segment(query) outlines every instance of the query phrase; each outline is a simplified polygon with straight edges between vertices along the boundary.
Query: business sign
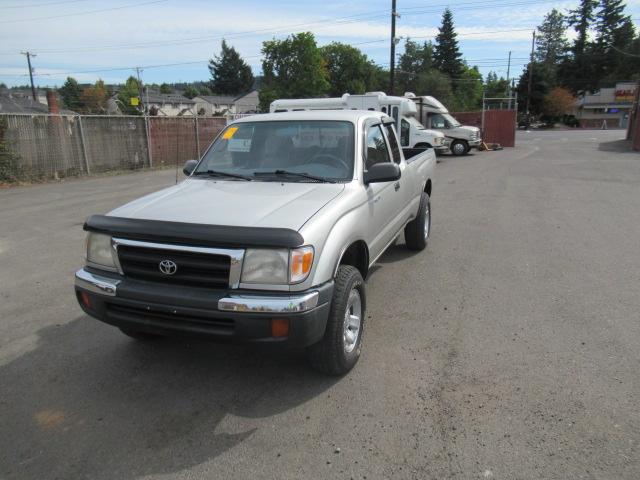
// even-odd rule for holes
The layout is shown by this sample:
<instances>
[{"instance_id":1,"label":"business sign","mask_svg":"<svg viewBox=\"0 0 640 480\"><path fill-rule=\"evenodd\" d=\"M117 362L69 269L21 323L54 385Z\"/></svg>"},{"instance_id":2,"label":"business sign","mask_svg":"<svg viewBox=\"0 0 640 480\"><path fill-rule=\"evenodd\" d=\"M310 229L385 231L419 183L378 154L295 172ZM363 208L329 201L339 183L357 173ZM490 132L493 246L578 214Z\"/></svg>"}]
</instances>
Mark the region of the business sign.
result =
<instances>
[{"instance_id":1,"label":"business sign","mask_svg":"<svg viewBox=\"0 0 640 480\"><path fill-rule=\"evenodd\" d=\"M626 86L623 88L616 88L614 95L614 101L622 103L630 103L634 101L636 96L636 92L637 86Z\"/></svg>"}]
</instances>

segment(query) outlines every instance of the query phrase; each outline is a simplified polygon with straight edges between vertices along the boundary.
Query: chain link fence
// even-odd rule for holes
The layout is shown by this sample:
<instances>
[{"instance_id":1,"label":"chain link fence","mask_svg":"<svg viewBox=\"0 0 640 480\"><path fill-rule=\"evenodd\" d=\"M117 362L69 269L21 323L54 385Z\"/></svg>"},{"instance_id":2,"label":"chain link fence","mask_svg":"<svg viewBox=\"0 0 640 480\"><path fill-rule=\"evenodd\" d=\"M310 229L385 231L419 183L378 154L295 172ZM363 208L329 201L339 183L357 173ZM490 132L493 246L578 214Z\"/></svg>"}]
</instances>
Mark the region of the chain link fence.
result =
<instances>
[{"instance_id":1,"label":"chain link fence","mask_svg":"<svg viewBox=\"0 0 640 480\"><path fill-rule=\"evenodd\" d=\"M38 114L0 114L0 183L25 182L118 171L135 170L153 167L180 167L186 160L199 158L227 122L226 117L161 117L56 115Z\"/></svg>"}]
</instances>

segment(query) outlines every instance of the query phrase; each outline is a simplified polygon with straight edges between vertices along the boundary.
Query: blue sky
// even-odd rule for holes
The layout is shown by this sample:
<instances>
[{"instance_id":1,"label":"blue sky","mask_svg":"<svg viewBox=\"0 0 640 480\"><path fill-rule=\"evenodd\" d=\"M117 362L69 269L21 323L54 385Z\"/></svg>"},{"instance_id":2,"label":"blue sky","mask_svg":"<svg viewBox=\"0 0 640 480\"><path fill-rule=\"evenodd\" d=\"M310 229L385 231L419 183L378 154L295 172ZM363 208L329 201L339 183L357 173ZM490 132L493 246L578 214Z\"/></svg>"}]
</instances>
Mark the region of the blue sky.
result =
<instances>
[{"instance_id":1,"label":"blue sky","mask_svg":"<svg viewBox=\"0 0 640 480\"><path fill-rule=\"evenodd\" d=\"M25 57L19 53L28 49L38 55L33 59L37 84L41 86L60 86L68 74L83 82L92 82L99 78L109 83L121 82L134 72L133 67L141 65L143 81L151 83L203 80L210 78L205 61L219 51L222 36L235 47L252 67L256 75L260 73L260 50L262 41L301 31L313 31L320 45L335 41L348 43L358 47L378 64L387 67L389 63L389 22L390 0L297 0L236 0L232 2L217 0L114 0L109 2L93 0L0 0L0 81L9 85L26 84L28 80ZM468 0L444 1L396 0L401 17L397 20L397 36L423 41L434 38L445 6L452 8L463 56L473 65L478 65L483 75L492 70L506 77L508 51L512 51L511 77L520 74L530 51L531 30L541 22L545 14L554 7L564 11L575 6L578 1L538 0ZM627 9L638 25L640 18L640 0L629 0ZM401 39L397 52L403 51Z\"/></svg>"}]
</instances>

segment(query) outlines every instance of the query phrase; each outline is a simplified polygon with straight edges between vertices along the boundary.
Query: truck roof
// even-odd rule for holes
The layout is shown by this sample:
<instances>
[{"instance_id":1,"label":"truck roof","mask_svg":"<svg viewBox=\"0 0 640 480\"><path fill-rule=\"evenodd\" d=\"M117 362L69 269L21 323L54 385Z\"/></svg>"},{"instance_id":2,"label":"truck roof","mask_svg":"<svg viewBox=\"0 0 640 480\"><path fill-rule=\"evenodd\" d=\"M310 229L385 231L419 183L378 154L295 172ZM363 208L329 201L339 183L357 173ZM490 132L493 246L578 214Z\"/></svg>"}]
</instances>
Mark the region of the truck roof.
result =
<instances>
[{"instance_id":1,"label":"truck roof","mask_svg":"<svg viewBox=\"0 0 640 480\"><path fill-rule=\"evenodd\" d=\"M356 123L363 118L384 118L389 116L382 112L366 110L306 110L304 111L292 111L251 115L235 121L232 123L264 121L310 120L323 120L346 121Z\"/></svg>"}]
</instances>

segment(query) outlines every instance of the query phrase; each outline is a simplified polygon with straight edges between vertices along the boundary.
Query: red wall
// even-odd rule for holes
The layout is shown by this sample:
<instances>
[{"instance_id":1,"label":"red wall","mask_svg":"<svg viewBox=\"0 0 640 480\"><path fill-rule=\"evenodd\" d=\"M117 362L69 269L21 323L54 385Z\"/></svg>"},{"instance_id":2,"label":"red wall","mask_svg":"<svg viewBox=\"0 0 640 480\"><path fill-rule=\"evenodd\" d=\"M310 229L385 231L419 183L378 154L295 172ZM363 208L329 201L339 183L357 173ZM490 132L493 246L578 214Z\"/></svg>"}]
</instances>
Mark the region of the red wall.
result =
<instances>
[{"instance_id":1,"label":"red wall","mask_svg":"<svg viewBox=\"0 0 640 480\"><path fill-rule=\"evenodd\" d=\"M515 110L485 110L484 129L482 137L484 142L488 144L493 143L497 143L505 147L515 147L515 141L516 123L517 119ZM474 126L482 128L482 111L476 111L474 112L456 112L451 114L463 125Z\"/></svg>"}]
</instances>

